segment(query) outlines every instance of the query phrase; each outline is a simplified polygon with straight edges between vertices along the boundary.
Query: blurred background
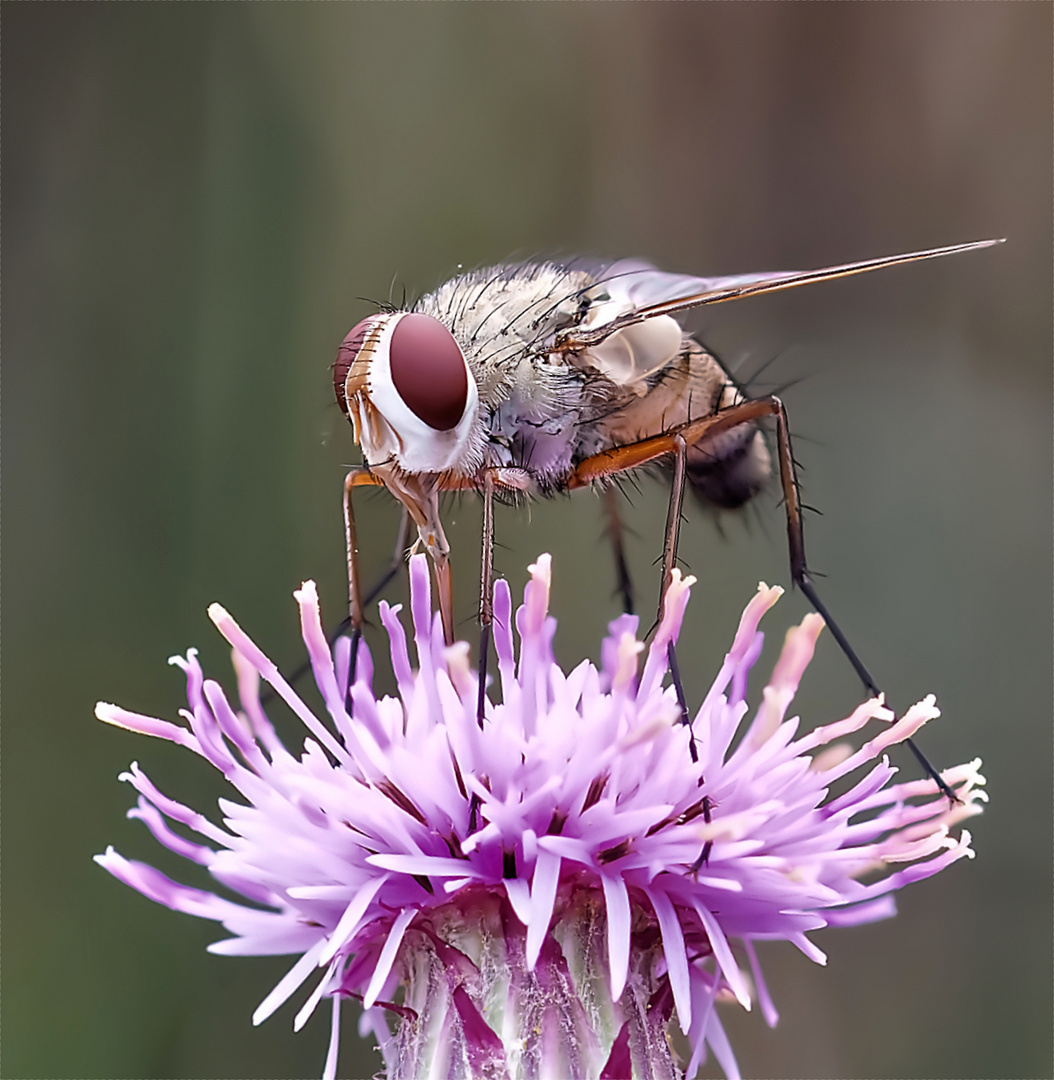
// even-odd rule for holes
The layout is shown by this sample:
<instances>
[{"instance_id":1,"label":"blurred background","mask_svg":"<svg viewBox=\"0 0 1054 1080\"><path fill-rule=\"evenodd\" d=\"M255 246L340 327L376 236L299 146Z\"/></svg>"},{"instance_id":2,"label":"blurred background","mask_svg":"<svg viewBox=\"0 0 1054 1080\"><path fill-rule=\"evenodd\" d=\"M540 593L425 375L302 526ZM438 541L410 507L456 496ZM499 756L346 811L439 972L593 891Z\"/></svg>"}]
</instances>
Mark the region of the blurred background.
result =
<instances>
[{"instance_id":1,"label":"blurred background","mask_svg":"<svg viewBox=\"0 0 1054 1080\"><path fill-rule=\"evenodd\" d=\"M154 906L91 864L107 844L197 882L124 815L134 793L115 778L135 758L165 791L212 809L220 787L188 753L95 722L96 699L171 718L183 702L182 679L164 660L194 644L228 686L226 650L204 614L216 599L287 669L301 658L292 589L313 576L333 623L344 609L340 481L359 454L333 401L329 366L344 332L387 298L415 297L464 267L540 253L644 256L668 270L701 274L803 268L988 237L1009 238L997 249L707 310L690 323L739 375L758 393L784 386L807 500L824 513L807 521L810 558L828 604L897 705L935 691L945 714L920 740L940 766L983 757L993 805L972 827L978 858L903 893L897 921L815 935L831 959L822 970L787 946L760 950L782 1021L772 1032L758 1015L725 1014L745 1077L1039 1077L1051 1075L1050 596L1051 6L1046 4L696 4L4 5L2 42L4 361L3 1075L37 1078L308 1077L321 1073L328 1023L321 1013L296 1037L291 1004L257 1030L249 1016L289 961L210 957L218 927ZM789 583L782 511L771 493L748 514L715 517L692 507L680 553L698 578L681 652L690 697L699 702L758 580ZM538 552L554 553L558 653L567 664L597 653L603 627L618 611L599 497L586 494L498 513L498 568L519 591ZM645 476L626 511L630 557L643 607L653 603L666 490ZM848 664L825 639L797 703L808 725L844 716L861 695ZM449 507L463 631L472 633L480 507L468 498ZM365 575L388 558L398 514L383 492L361 503ZM347 1012L340 1075L369 1076L381 1066ZM790 594L768 618L768 656L806 606Z\"/></svg>"}]
</instances>

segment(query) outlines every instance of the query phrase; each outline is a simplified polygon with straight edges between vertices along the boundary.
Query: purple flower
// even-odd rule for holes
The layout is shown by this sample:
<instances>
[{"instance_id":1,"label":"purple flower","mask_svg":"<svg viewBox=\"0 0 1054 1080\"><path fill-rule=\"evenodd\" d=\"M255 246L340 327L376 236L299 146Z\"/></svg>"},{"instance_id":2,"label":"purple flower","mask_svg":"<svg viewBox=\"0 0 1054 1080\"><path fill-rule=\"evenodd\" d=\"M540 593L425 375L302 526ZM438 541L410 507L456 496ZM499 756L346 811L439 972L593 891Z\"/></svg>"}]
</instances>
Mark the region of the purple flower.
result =
<instances>
[{"instance_id":1,"label":"purple flower","mask_svg":"<svg viewBox=\"0 0 1054 1080\"><path fill-rule=\"evenodd\" d=\"M135 763L122 777L139 792L138 816L163 845L203 866L233 899L178 884L155 869L109 850L96 860L122 881L174 909L221 922L230 935L210 950L231 955L291 954L299 957L253 1014L260 1024L306 983L307 996L293 1024L301 1028L324 996L333 1002L332 1038L323 1077L336 1075L340 1001L353 996L365 1006L359 1031L377 1035L389 1077L674 1077L680 1075L664 1029L676 1022L691 1044L690 1076L710 1049L730 1078L739 1073L714 1002L732 998L748 1009L755 995L769 1024L777 1022L753 949L756 940L784 939L821 964L825 956L807 935L826 926L868 922L894 914L893 891L972 854L968 832L952 837L950 827L981 810L979 761L943 773L961 801L950 806L928 779L896 784L884 752L939 714L930 696L898 719L877 700L866 701L847 718L802 734L799 719L785 717L823 624L814 614L790 631L758 708L749 716L746 681L763 645L758 622L782 591L762 585L744 612L732 648L690 727L681 723L675 692L662 684L693 581L674 573L661 624L648 648L636 638L637 619L625 615L611 623L599 670L587 660L566 675L553 660L549 556L539 558L514 621L521 642L516 654L510 589L500 580L494 592L498 677L481 731L476 719L477 677L464 642L446 648L421 555L410 566L416 671L396 609L380 604L400 696L375 698L369 652L361 647L348 715L343 698L350 653L346 638L331 652L322 629L315 586L309 581L296 593L305 643L330 724L317 718L225 610L214 604L208 614L233 649L240 704L233 708L218 683L205 679L193 651L173 660L187 677L186 727L100 703L100 720L184 745L220 769L240 798L220 801L222 826L161 793ZM302 754L295 758L279 740L259 701L262 677L308 729ZM874 720L878 732L857 748L844 741Z\"/></svg>"}]
</instances>

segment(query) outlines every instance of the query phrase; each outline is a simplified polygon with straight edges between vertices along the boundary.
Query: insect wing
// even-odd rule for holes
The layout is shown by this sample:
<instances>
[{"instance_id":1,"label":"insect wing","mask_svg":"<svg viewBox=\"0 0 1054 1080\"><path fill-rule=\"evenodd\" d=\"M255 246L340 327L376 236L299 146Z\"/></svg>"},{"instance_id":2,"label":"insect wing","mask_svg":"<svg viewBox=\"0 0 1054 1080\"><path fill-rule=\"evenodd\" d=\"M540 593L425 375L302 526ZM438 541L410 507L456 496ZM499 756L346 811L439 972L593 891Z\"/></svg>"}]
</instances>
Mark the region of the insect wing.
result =
<instances>
[{"instance_id":1,"label":"insect wing","mask_svg":"<svg viewBox=\"0 0 1054 1080\"><path fill-rule=\"evenodd\" d=\"M670 315L696 307L780 291L814 283L852 276L878 269L984 248L1003 243L1001 238L908 253L800 272L752 274L713 278L702 278L664 273L634 259L617 262L606 270L603 287L611 294L610 309L580 327L571 328L559 337L557 347L561 350L573 351L597 345L612 335L650 319Z\"/></svg>"},{"instance_id":2,"label":"insect wing","mask_svg":"<svg viewBox=\"0 0 1054 1080\"><path fill-rule=\"evenodd\" d=\"M611 298L613 315L627 315L681 298L744 287L768 281L796 276L798 272L782 272L754 273L710 278L664 272L641 260L625 259L614 263L607 267L594 292L602 288ZM616 303L620 309L615 313Z\"/></svg>"}]
</instances>

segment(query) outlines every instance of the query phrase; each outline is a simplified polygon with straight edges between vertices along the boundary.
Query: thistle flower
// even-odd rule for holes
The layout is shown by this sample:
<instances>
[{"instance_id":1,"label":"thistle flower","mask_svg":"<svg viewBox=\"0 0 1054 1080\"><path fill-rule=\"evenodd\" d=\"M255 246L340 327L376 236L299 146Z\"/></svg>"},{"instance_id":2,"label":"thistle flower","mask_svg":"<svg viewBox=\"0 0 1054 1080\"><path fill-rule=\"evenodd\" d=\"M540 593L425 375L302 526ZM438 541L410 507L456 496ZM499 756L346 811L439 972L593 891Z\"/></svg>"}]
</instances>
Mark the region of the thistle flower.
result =
<instances>
[{"instance_id":1,"label":"thistle flower","mask_svg":"<svg viewBox=\"0 0 1054 1080\"><path fill-rule=\"evenodd\" d=\"M293 1023L298 1030L325 996L332 1001L332 1035L323 1077L336 1076L340 1003L346 996L362 1001L361 1033L375 1033L390 1077L678 1077L666 1027L675 1023L688 1038L692 1076L709 1048L730 1078L739 1073L714 1002L733 998L749 1009L755 996L769 1025L778 1019L755 956L755 940L786 939L819 964L825 956L807 935L823 927L873 921L894 914L893 891L972 854L968 832L952 837L951 826L981 809L979 761L943 773L960 801L950 805L929 779L897 783L884 752L939 714L930 696L897 720L879 699L865 702L845 719L801 734L798 719L785 717L823 624L814 614L791 630L756 712L748 719L747 678L761 651L760 619L782 592L762 585L749 603L716 681L688 726L665 676L693 581L674 571L662 621L646 650L631 615L613 621L599 669L587 660L566 675L553 659L549 556L535 564L514 624L510 589L500 580L495 589L496 680L481 729L477 723L477 677L464 642L446 648L422 555L410 563L415 671L397 608L381 605L399 697L374 697L370 652L361 646L347 709L348 641L327 646L313 582L296 591L304 639L330 724L317 718L227 612L213 604L209 616L232 647L240 701L236 710L216 682L205 679L194 652L172 660L187 676L186 727L100 703L95 714L108 723L179 743L217 767L240 797L221 801L222 827L159 791L135 763L122 777L140 793L136 816L164 846L201 865L238 901L181 884L110 849L96 860L120 880L169 908L220 922L231 935L209 947L218 954L299 956L252 1016L260 1024L306 984L308 994ZM262 677L308 729L298 758L280 742L259 701ZM873 720L881 726L858 750L843 742ZM853 773L858 777L834 798L830 786Z\"/></svg>"}]
</instances>

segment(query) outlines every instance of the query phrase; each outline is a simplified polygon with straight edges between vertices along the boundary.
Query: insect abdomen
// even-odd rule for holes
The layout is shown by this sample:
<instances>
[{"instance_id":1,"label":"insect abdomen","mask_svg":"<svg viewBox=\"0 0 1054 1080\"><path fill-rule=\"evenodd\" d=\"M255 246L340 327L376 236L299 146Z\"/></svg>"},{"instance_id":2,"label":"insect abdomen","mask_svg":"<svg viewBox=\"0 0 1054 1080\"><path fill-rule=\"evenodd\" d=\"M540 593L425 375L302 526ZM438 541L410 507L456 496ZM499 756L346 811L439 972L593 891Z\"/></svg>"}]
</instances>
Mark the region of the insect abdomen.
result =
<instances>
[{"instance_id":1,"label":"insect abdomen","mask_svg":"<svg viewBox=\"0 0 1054 1080\"><path fill-rule=\"evenodd\" d=\"M738 508L755 496L766 484L771 474L771 458L764 435L754 424L743 424L688 448L686 463L686 478L695 493L705 501L717 507L731 509Z\"/></svg>"}]
</instances>

